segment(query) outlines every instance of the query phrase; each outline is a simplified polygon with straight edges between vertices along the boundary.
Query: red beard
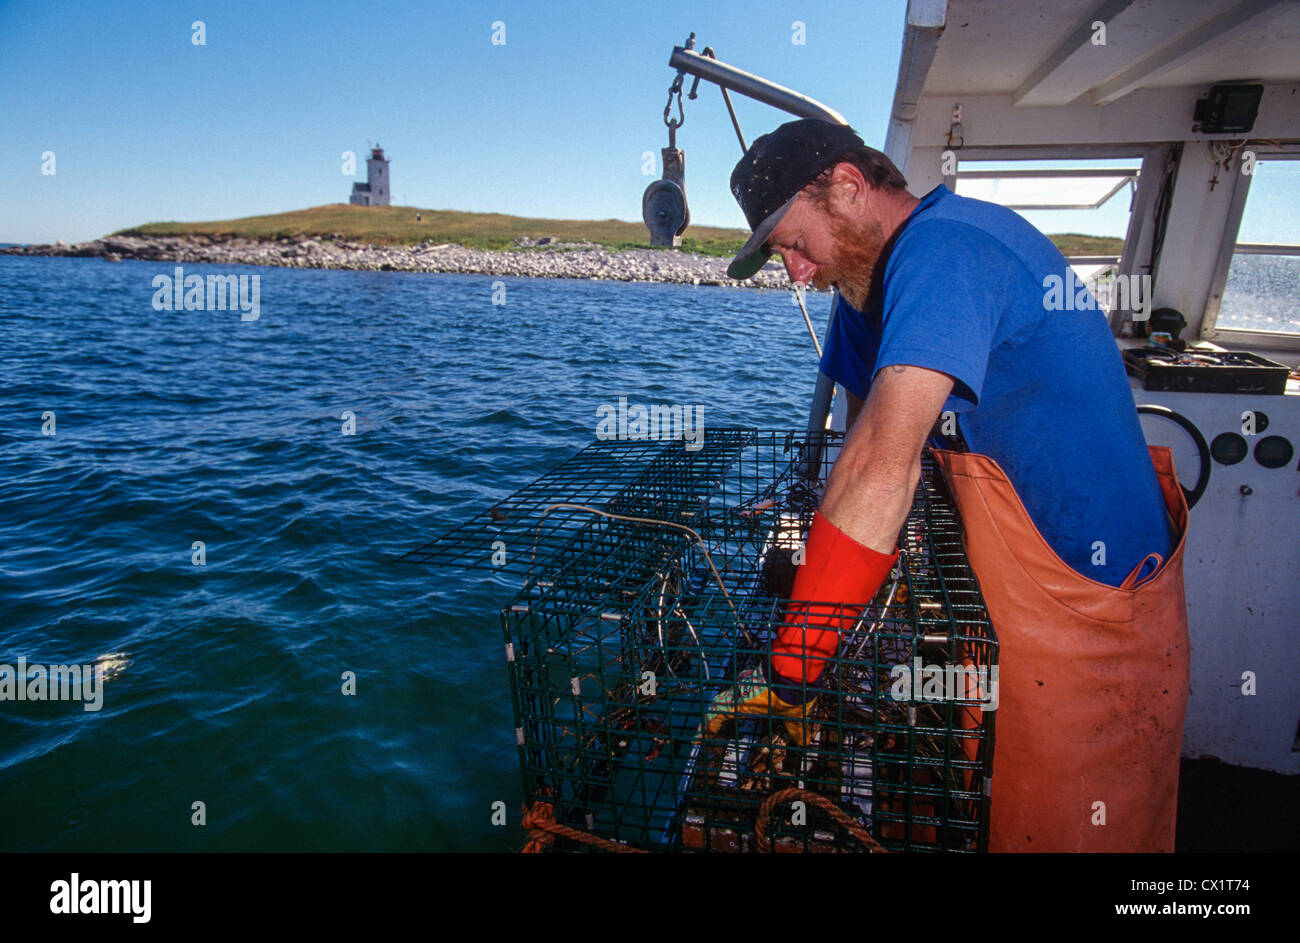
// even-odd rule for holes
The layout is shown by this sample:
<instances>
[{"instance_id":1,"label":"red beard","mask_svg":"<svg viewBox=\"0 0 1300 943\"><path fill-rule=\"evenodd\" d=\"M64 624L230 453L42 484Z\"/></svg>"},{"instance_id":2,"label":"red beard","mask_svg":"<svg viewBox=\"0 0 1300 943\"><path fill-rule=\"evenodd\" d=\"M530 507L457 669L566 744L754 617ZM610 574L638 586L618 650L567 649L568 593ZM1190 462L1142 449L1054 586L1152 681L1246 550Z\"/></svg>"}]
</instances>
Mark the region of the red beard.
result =
<instances>
[{"instance_id":1,"label":"red beard","mask_svg":"<svg viewBox=\"0 0 1300 943\"><path fill-rule=\"evenodd\" d=\"M882 226L878 223L860 223L850 218L830 213L830 227L836 248L830 265L822 266L812 280L813 288L826 291L835 284L846 301L860 311L867 299L875 269L886 240Z\"/></svg>"}]
</instances>

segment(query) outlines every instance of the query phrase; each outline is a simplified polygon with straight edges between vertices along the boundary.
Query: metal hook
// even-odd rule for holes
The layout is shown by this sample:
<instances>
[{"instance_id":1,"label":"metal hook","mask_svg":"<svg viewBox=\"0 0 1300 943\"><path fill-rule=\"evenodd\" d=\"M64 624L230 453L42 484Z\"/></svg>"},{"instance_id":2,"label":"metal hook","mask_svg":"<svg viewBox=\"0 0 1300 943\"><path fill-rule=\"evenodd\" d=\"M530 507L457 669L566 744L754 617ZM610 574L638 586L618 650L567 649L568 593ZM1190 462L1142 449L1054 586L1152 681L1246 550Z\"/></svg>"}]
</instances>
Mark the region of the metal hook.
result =
<instances>
[{"instance_id":1,"label":"metal hook","mask_svg":"<svg viewBox=\"0 0 1300 943\"><path fill-rule=\"evenodd\" d=\"M684 124L684 111L680 85L682 73L678 74L678 79L674 84L674 88L670 89L667 102L664 111L664 123L672 130ZM670 119L670 115L674 94L676 95L678 110L678 119Z\"/></svg>"},{"instance_id":2,"label":"metal hook","mask_svg":"<svg viewBox=\"0 0 1300 943\"><path fill-rule=\"evenodd\" d=\"M952 118L947 137L947 146L950 148L961 148L964 144L964 133L961 121L962 113L962 108L960 104L954 104L952 110Z\"/></svg>"}]
</instances>

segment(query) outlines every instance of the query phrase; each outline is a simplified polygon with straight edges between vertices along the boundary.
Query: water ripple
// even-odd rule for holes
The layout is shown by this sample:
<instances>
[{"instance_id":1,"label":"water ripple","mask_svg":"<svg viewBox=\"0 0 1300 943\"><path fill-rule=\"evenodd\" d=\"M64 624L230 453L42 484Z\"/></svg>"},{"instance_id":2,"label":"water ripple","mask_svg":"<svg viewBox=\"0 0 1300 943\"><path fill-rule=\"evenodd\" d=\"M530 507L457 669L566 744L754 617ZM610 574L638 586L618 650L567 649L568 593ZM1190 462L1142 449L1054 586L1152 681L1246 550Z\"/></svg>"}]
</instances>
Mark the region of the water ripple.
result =
<instances>
[{"instance_id":1,"label":"water ripple","mask_svg":"<svg viewBox=\"0 0 1300 943\"><path fill-rule=\"evenodd\" d=\"M800 317L784 293L578 281L509 279L508 305L492 305L492 277L232 268L262 277L262 313L254 323L227 312L155 312L150 279L171 264L0 257L0 410L0 663L87 664L108 652L129 661L106 686L102 711L87 712L77 703L0 702L0 807L13 812L0 832L0 850L505 850L519 835L490 826L490 802L521 803L498 613L514 585L500 576L393 565L392 557L519 488L593 439L599 407L619 400L703 406L709 425L801 426L816 364ZM194 801L207 805L207 827L189 824ZM355 672L356 696L343 696L346 672ZM46 413L56 416L56 435L41 435Z\"/></svg>"}]
</instances>

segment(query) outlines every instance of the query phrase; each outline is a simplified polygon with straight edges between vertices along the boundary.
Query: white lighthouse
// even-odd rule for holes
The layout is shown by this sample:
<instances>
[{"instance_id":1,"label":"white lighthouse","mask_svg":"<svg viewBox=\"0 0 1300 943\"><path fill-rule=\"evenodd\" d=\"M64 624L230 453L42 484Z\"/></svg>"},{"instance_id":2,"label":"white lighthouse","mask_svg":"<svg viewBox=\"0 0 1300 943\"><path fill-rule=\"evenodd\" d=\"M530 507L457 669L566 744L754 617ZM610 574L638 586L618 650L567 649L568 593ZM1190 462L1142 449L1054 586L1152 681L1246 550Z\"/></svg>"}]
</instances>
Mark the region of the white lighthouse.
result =
<instances>
[{"instance_id":1,"label":"white lighthouse","mask_svg":"<svg viewBox=\"0 0 1300 943\"><path fill-rule=\"evenodd\" d=\"M371 156L367 161L367 183L354 183L350 200L352 205L391 205L391 190L388 167L389 161L385 158L382 148L377 145L371 150Z\"/></svg>"}]
</instances>

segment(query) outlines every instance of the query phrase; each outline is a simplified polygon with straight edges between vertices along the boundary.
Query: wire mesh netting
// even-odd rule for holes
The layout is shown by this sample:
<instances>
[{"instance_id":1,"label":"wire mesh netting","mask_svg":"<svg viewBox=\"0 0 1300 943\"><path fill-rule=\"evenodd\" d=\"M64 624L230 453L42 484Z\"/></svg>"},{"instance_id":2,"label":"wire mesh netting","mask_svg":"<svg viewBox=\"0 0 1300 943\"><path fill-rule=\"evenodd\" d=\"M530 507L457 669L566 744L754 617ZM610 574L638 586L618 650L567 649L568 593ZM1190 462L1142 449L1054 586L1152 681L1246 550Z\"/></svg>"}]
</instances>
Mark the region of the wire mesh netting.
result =
<instances>
[{"instance_id":1,"label":"wire mesh netting","mask_svg":"<svg viewBox=\"0 0 1300 943\"><path fill-rule=\"evenodd\" d=\"M899 540L899 562L873 600L802 601L833 614L839 644L815 684L805 688L802 712L730 707L758 676L771 677L771 648L778 629L801 628L810 607L787 599L826 474L843 444L842 437L720 428L691 451L681 442L598 442L482 516L403 558L433 564L513 566L525 575L524 587L502 614L525 798L551 805L556 823L648 850L749 851L982 850L986 847L998 644L964 553L957 515L929 456ZM588 847L560 839L553 848Z\"/></svg>"}]
</instances>

